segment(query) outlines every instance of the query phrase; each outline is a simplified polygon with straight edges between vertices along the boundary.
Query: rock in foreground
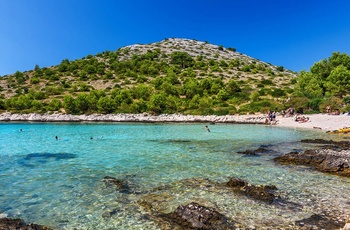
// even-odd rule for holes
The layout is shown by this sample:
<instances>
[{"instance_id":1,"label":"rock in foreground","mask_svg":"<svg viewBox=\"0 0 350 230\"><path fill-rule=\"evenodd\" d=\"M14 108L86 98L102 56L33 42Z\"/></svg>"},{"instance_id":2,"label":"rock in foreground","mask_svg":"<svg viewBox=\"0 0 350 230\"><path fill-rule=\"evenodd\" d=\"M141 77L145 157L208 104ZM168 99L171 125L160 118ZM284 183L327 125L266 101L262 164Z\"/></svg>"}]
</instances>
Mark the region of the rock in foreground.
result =
<instances>
[{"instance_id":1,"label":"rock in foreground","mask_svg":"<svg viewBox=\"0 0 350 230\"><path fill-rule=\"evenodd\" d=\"M216 229L218 230L235 229L233 224L223 215L215 210L211 208L206 207L194 202L187 205L180 205L174 212L167 214L163 214L162 217L173 225L174 227L177 226L183 229Z\"/></svg>"},{"instance_id":2,"label":"rock in foreground","mask_svg":"<svg viewBox=\"0 0 350 230\"><path fill-rule=\"evenodd\" d=\"M3 230L51 230L51 229L45 226L43 226L35 224L28 224L24 223L21 219L1 218L0 219L0 229Z\"/></svg>"}]
</instances>

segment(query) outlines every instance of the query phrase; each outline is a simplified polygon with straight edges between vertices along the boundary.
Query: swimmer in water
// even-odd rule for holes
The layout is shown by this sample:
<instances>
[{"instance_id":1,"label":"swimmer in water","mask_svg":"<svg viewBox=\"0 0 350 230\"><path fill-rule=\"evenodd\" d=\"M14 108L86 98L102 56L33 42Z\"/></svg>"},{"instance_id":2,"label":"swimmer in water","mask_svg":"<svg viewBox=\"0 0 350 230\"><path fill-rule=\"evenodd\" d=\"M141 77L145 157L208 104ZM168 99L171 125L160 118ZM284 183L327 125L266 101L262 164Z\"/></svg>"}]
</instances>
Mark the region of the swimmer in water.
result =
<instances>
[{"instance_id":1,"label":"swimmer in water","mask_svg":"<svg viewBox=\"0 0 350 230\"><path fill-rule=\"evenodd\" d=\"M210 130L208 126L206 125L205 127L208 132L210 132Z\"/></svg>"}]
</instances>

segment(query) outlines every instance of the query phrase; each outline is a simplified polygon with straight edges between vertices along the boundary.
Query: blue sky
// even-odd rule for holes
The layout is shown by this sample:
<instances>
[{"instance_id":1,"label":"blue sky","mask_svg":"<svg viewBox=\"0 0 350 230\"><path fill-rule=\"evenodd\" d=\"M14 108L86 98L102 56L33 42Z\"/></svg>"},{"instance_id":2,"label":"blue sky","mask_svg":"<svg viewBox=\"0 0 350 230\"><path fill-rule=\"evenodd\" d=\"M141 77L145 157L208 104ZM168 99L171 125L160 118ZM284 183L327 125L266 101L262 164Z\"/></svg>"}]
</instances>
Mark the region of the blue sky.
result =
<instances>
[{"instance_id":1,"label":"blue sky","mask_svg":"<svg viewBox=\"0 0 350 230\"><path fill-rule=\"evenodd\" d=\"M0 0L0 76L18 71L32 70L37 63L41 68L59 64L64 59L75 60L91 54L93 55L106 50L114 51L121 47L137 43L146 44L160 41L166 38L187 38L235 48L240 52L261 60L296 71L307 70L317 61L330 57L333 51L350 54L350 1L346 0L217 0L175 0L171 1L161 0L58 0Z\"/></svg>"}]
</instances>

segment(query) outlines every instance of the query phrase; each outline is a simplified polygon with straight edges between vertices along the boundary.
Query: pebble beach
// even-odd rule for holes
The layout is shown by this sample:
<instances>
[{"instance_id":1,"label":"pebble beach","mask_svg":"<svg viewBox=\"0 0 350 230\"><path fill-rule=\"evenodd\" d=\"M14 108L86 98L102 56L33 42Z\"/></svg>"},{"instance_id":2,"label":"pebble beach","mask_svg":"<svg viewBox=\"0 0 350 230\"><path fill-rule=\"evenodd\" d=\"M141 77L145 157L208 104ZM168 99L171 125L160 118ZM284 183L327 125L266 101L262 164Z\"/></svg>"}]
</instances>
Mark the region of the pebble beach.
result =
<instances>
[{"instance_id":1,"label":"pebble beach","mask_svg":"<svg viewBox=\"0 0 350 230\"><path fill-rule=\"evenodd\" d=\"M209 115L205 116L193 115L171 114L164 114L156 116L144 113L145 114L101 114L79 115L63 114L59 113L49 114L38 114L34 113L26 114L22 114L2 113L0 116L0 121L19 121L42 122L147 122L151 123L162 122L191 122L214 123L228 123L261 124L266 124L266 114L250 115L227 115L223 116ZM318 129L326 132L346 127L350 127L350 115L343 115L312 114L310 115L301 115L309 119L307 122L298 122L294 121L293 117L283 117L279 114L276 118L276 126L295 128Z\"/></svg>"}]
</instances>

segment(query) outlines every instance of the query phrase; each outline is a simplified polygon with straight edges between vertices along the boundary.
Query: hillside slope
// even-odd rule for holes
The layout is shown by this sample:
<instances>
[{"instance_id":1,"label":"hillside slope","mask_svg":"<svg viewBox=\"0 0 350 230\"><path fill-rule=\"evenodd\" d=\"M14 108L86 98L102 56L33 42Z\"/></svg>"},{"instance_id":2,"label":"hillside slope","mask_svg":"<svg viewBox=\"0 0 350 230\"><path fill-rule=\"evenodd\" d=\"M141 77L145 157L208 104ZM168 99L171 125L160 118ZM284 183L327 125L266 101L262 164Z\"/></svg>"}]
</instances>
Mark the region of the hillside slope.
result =
<instances>
[{"instance_id":1,"label":"hillside slope","mask_svg":"<svg viewBox=\"0 0 350 230\"><path fill-rule=\"evenodd\" d=\"M0 77L0 109L19 112L37 112L58 111L72 113L108 113L129 112L138 113L142 112L163 113L178 112L182 113L207 114L211 113L228 114L240 112L258 112L266 107L278 107L292 91L295 82L296 74L283 68L253 58L235 51L235 48L227 48L196 40L172 38L158 42L144 45L138 44L123 47L114 52L107 51L75 60L64 60L56 66L41 68L37 66L32 70L21 73ZM252 105L260 102L260 105Z\"/></svg>"}]
</instances>

